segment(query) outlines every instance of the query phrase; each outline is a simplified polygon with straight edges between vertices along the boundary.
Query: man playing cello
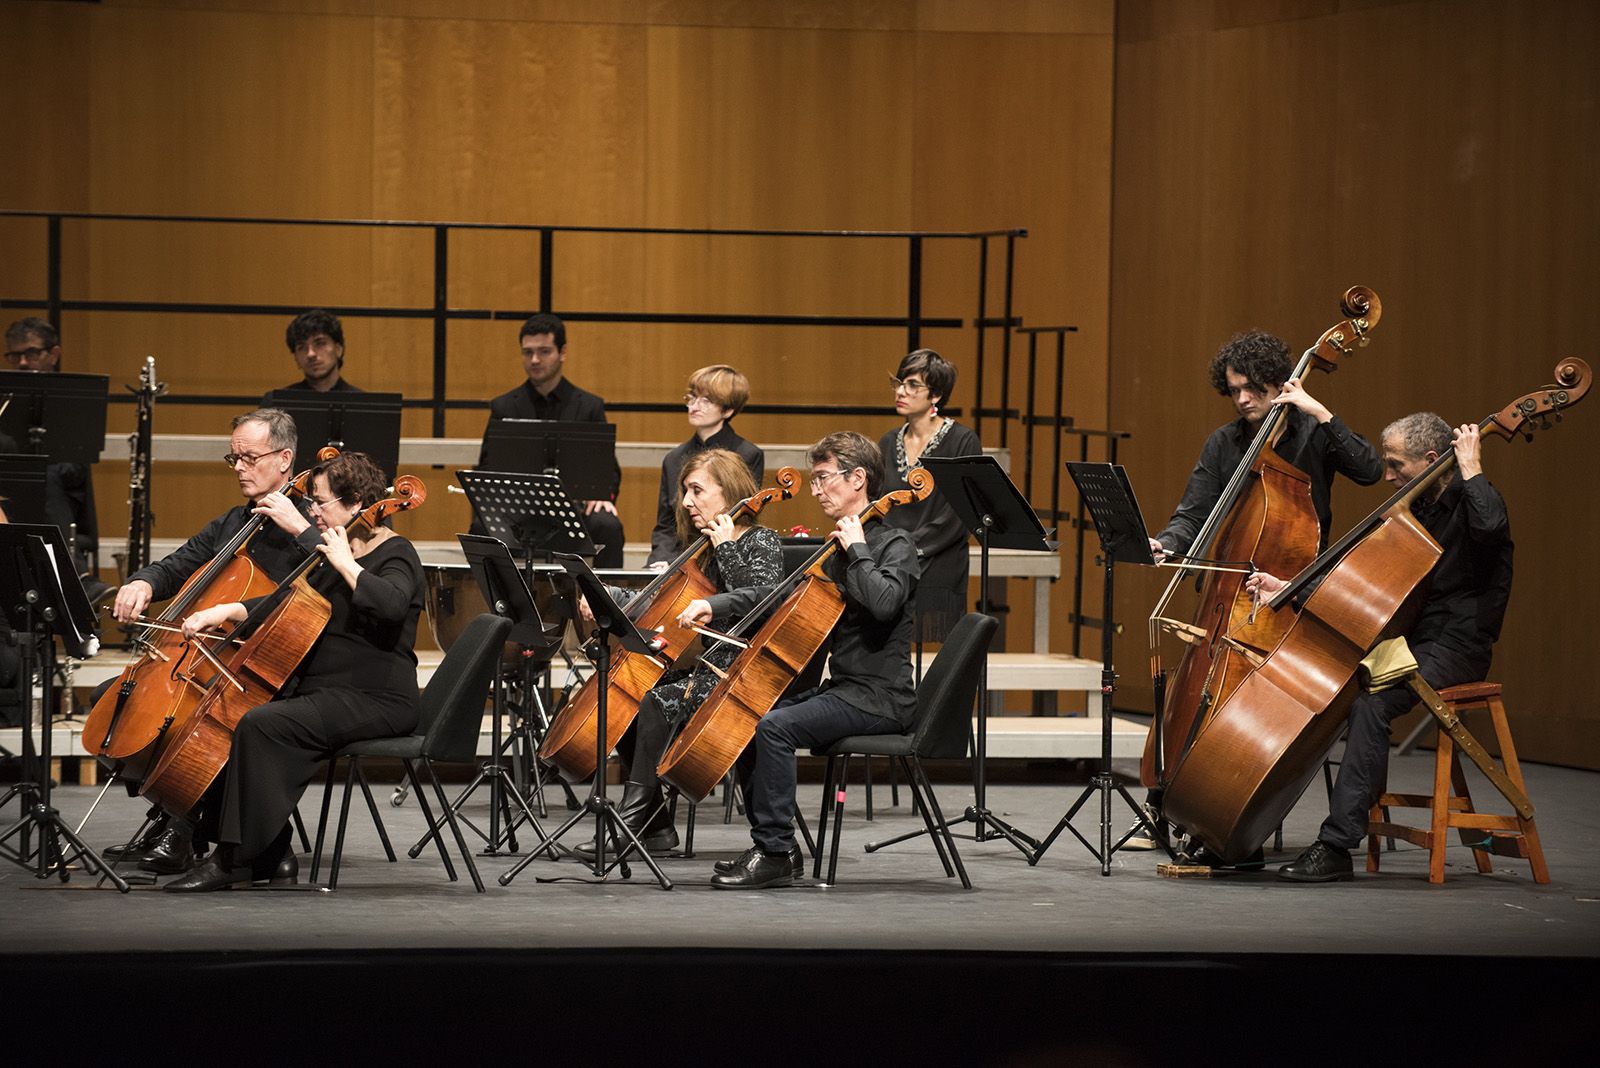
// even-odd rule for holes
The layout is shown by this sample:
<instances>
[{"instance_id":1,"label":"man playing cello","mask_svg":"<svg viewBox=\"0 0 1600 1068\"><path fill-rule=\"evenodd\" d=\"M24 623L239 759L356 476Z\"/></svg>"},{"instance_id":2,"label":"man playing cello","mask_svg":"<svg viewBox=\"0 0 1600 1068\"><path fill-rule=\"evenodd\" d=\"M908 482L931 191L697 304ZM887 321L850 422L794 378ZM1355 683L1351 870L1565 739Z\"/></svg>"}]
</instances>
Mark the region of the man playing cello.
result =
<instances>
[{"instance_id":1,"label":"man playing cello","mask_svg":"<svg viewBox=\"0 0 1600 1068\"><path fill-rule=\"evenodd\" d=\"M1411 505L1412 512L1444 550L1420 590L1421 608L1404 634L1424 680L1437 689L1484 679L1510 596L1513 549L1505 500L1482 473L1480 431L1473 423L1452 430L1436 413L1415 413L1390 424L1381 436L1385 479L1399 488L1420 475L1447 449L1454 448L1458 471L1445 474ZM1374 693L1360 692L1350 707L1345 749L1325 820L1315 841L1278 874L1294 882L1327 882L1353 878L1350 852L1365 835L1370 807L1386 785L1390 721L1412 708L1416 700L1409 688L1397 687ZM1247 580L1246 589L1265 599L1286 584L1280 578L1260 572Z\"/></svg>"}]
</instances>

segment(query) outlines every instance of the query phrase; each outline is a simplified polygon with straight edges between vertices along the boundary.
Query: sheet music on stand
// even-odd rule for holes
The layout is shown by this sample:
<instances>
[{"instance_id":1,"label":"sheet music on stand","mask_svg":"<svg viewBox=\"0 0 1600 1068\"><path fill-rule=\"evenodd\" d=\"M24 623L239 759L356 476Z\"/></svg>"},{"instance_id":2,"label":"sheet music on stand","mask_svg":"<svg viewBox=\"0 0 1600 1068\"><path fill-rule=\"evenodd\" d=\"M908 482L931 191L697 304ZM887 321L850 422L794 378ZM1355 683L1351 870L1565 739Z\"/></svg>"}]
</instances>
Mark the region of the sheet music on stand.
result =
<instances>
[{"instance_id":1,"label":"sheet music on stand","mask_svg":"<svg viewBox=\"0 0 1600 1068\"><path fill-rule=\"evenodd\" d=\"M556 475L479 471L457 471L457 478L467 495L477 517L489 535L520 550L528 561L536 553L562 552L592 557L598 550L588 534L581 517Z\"/></svg>"}]
</instances>

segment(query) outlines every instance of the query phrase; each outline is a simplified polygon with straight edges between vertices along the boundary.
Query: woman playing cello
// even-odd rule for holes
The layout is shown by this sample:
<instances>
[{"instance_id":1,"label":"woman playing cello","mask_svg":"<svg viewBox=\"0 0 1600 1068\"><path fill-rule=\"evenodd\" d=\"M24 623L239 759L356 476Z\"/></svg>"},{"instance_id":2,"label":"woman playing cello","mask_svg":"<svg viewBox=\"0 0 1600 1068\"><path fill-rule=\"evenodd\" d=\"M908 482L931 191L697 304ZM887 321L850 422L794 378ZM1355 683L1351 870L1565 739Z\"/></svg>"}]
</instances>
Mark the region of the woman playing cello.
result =
<instances>
[{"instance_id":1,"label":"woman playing cello","mask_svg":"<svg viewBox=\"0 0 1600 1068\"><path fill-rule=\"evenodd\" d=\"M227 766L201 802L219 845L207 861L162 888L175 891L208 891L253 881L294 882L299 867L290 846L289 817L320 762L330 752L360 739L402 735L416 727L418 709L415 634L425 595L421 563L411 543L386 526L345 528L363 509L385 497L387 478L365 453L346 453L315 468L309 504L322 539L318 549L328 565L311 573L310 582L333 609L324 631L278 699L245 713L235 728ZM226 603L192 614L182 622L190 637L245 621L259 601Z\"/></svg>"},{"instance_id":2,"label":"woman playing cello","mask_svg":"<svg viewBox=\"0 0 1600 1068\"><path fill-rule=\"evenodd\" d=\"M708 449L686 459L678 474L677 538L686 545L702 533L712 542L712 554L704 569L707 578L722 591L771 586L784 576L780 538L746 513L738 524L728 516L738 502L754 495L758 488L743 457L726 449ZM652 853L676 847L679 839L662 803L662 787L656 773L657 765L679 727L715 687L719 676L703 662L691 671L671 670L640 699L637 715L617 746L629 766L619 813L622 819ZM724 631L739 621L743 613L714 612L706 600L691 601L684 614ZM740 650L730 643L712 643L703 660L719 669L728 668ZM580 856L592 855L592 842L578 847Z\"/></svg>"}]
</instances>

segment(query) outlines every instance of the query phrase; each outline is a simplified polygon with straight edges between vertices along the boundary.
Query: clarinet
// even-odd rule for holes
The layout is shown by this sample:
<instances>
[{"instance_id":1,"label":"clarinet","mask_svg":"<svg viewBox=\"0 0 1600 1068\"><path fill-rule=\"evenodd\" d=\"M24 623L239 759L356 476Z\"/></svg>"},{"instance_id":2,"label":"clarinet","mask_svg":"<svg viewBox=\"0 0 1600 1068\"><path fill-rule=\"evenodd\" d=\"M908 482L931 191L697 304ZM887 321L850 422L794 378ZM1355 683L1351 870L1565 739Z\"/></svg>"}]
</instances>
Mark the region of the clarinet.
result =
<instances>
[{"instance_id":1,"label":"clarinet","mask_svg":"<svg viewBox=\"0 0 1600 1068\"><path fill-rule=\"evenodd\" d=\"M166 385L156 381L154 356L148 356L140 372L138 387L125 387L137 397L137 417L136 428L129 438L130 468L128 501L130 513L126 551L124 555L124 578L149 565L153 520L150 483L152 450L152 419L155 400L166 392Z\"/></svg>"}]
</instances>

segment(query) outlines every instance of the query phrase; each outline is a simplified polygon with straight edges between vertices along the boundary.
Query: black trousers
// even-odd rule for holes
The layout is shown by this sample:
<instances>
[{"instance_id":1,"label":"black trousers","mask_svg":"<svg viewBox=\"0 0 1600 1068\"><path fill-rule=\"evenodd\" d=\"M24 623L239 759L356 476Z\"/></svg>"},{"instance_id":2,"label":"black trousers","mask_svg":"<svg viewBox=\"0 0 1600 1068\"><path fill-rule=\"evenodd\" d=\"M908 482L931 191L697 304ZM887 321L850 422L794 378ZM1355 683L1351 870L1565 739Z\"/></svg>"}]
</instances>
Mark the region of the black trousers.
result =
<instances>
[{"instance_id":1,"label":"black trousers","mask_svg":"<svg viewBox=\"0 0 1600 1068\"><path fill-rule=\"evenodd\" d=\"M1330 811L1317 836L1326 843L1348 850L1356 848L1366 835L1370 808L1386 787L1391 721L1416 705L1416 696L1409 687L1402 685L1375 693L1361 692L1351 705L1344 753L1330 800ZM1434 643L1421 643L1411 648L1423 679L1436 689L1482 680L1487 674L1488 656L1473 658Z\"/></svg>"},{"instance_id":2,"label":"black trousers","mask_svg":"<svg viewBox=\"0 0 1600 1068\"><path fill-rule=\"evenodd\" d=\"M616 569L623 567L625 535L620 518L614 514L601 509L582 517L590 538L601 548L594 561L594 567Z\"/></svg>"},{"instance_id":3,"label":"black trousers","mask_svg":"<svg viewBox=\"0 0 1600 1068\"><path fill-rule=\"evenodd\" d=\"M276 842L322 761L342 746L358 740L405 735L417 725L417 704L399 695L369 693L342 687L298 695L254 708L241 718L234 733L218 811L218 841L235 845L235 861L244 862L258 857Z\"/></svg>"}]
</instances>

